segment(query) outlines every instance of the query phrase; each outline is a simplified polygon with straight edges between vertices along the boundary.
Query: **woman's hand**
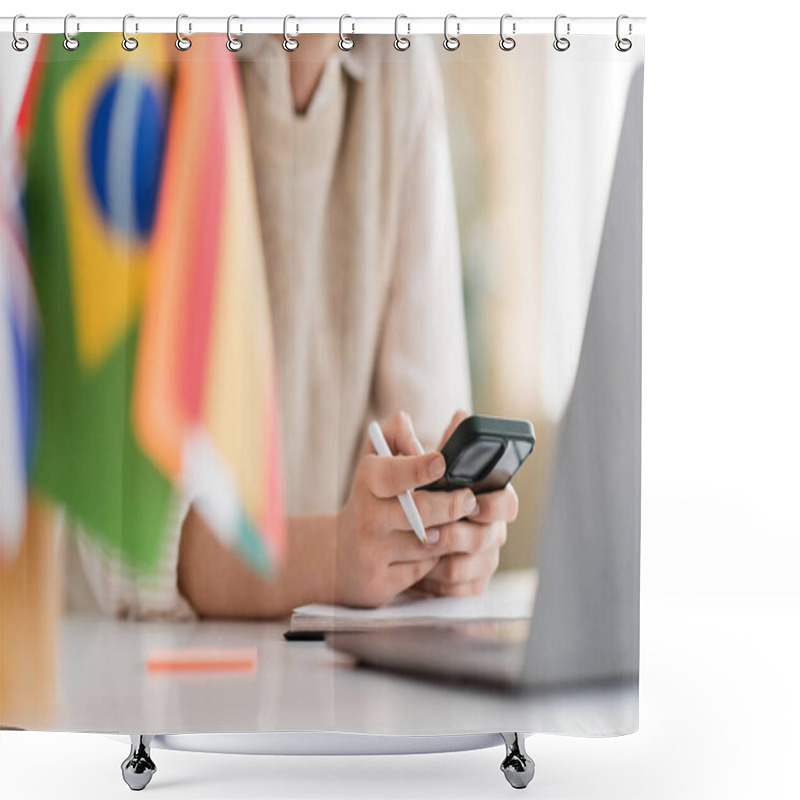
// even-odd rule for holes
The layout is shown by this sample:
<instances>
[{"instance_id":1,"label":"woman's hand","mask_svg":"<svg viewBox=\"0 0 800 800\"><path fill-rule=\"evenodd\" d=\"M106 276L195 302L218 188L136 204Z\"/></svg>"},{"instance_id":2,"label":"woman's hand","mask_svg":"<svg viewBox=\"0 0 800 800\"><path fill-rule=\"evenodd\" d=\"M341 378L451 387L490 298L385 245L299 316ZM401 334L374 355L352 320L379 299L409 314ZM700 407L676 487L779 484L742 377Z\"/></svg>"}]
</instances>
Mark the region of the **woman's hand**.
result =
<instances>
[{"instance_id":1,"label":"woman's hand","mask_svg":"<svg viewBox=\"0 0 800 800\"><path fill-rule=\"evenodd\" d=\"M502 490L479 495L474 509L466 515L468 519L456 521L441 528L439 541L433 551L442 555L439 561L415 587L421 590L436 595L465 596L482 594L498 565L500 549L507 540L507 524L516 518L518 510L518 497L510 484ZM461 411L455 414L439 445L441 449L460 422L469 415Z\"/></svg>"},{"instance_id":2,"label":"woman's hand","mask_svg":"<svg viewBox=\"0 0 800 800\"><path fill-rule=\"evenodd\" d=\"M512 488L476 498L468 488L451 492L414 491L414 499L428 533L429 545L423 545L415 536L396 496L402 491L422 486L442 476L445 461L440 453L424 453L406 414L398 414L382 426L384 434L396 457L378 457L368 444L358 466L347 502L339 514L290 517L288 559L274 578L263 579L217 538L198 514L191 512L184 521L178 565L178 585L200 616L274 618L287 615L296 606L317 601L371 607L383 605L399 593L414 585L430 593L456 595L481 593L496 567L500 548L505 541L505 523L516 516L517 500ZM451 430L467 415L462 413L454 417Z\"/></svg>"},{"instance_id":3,"label":"woman's hand","mask_svg":"<svg viewBox=\"0 0 800 800\"><path fill-rule=\"evenodd\" d=\"M484 592L489 580L498 567L500 548L505 544L507 536L507 522L515 520L518 508L518 498L513 488L509 485L504 490L478 495L477 506L467 519L454 522L441 528L439 543L434 552L441 551L442 555L437 564L415 587L421 590L434 595L464 596L479 595Z\"/></svg>"},{"instance_id":4,"label":"woman's hand","mask_svg":"<svg viewBox=\"0 0 800 800\"><path fill-rule=\"evenodd\" d=\"M445 468L444 458L439 452L423 453L407 415L399 413L383 424L382 430L392 451L401 455L382 457L368 444L355 472L348 500L337 516L335 529L336 543L334 562L335 575L334 602L354 606L380 606L418 582L436 568L445 552L461 552L473 547L475 536L463 526L454 529L449 526L475 509L475 496L467 489L454 492L416 492L414 498L427 532L430 544L424 545L416 538L397 498L400 493L425 485L441 477Z\"/></svg>"}]
</instances>

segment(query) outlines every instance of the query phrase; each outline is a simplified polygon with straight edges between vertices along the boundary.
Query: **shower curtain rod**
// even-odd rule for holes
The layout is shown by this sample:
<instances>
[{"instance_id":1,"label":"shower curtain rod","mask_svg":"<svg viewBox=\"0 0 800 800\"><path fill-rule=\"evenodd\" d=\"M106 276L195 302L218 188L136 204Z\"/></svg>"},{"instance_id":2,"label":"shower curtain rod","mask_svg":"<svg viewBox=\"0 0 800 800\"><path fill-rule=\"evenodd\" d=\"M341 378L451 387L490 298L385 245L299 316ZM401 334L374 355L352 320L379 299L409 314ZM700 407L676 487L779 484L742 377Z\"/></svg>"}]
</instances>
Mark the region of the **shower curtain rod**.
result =
<instances>
[{"instance_id":1,"label":"shower curtain rod","mask_svg":"<svg viewBox=\"0 0 800 800\"><path fill-rule=\"evenodd\" d=\"M403 36L419 34L444 34L446 20L442 17L360 17L345 15L340 22L340 17L292 17L235 17L232 29L235 34L250 33L284 33L285 28L291 36L305 33L384 34L393 35L398 30ZM449 34L455 36L474 34L500 34L500 17L459 17L450 15L447 29ZM559 23L564 31L569 23L569 35L616 34L617 18L562 17ZM513 17L507 15L503 24L503 32L510 36L526 34L554 34L554 17ZM110 32L122 32L122 17L87 17L69 15L69 33ZM128 34L141 33L176 33L176 17L141 17L129 16L126 27ZM65 17L35 17L19 16L16 29L18 34L64 33ZM225 33L228 29L228 17L200 17L181 15L181 30L183 34L209 33ZM624 18L624 35L640 35L644 33L645 17ZM0 17L0 32L13 32L13 17Z\"/></svg>"}]
</instances>

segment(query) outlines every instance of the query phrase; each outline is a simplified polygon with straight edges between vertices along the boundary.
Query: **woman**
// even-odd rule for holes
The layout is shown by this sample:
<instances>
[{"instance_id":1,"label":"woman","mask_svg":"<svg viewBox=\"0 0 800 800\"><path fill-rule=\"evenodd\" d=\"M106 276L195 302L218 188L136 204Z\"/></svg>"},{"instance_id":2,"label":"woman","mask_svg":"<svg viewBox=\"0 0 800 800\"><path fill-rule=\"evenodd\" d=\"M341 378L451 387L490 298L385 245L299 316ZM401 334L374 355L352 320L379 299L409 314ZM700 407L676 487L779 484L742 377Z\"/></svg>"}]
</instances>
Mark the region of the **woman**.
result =
<instances>
[{"instance_id":1,"label":"woman","mask_svg":"<svg viewBox=\"0 0 800 800\"><path fill-rule=\"evenodd\" d=\"M304 36L298 52L287 56L276 37L248 37L241 52L241 72L248 117L272 314L282 426L288 529L288 557L276 576L265 581L222 545L192 510L175 529L159 575L151 582L90 578L97 573L88 542L80 545L82 561L103 608L132 616L276 617L308 601L377 607L411 586L439 595L480 594L494 570L518 502L512 488L476 499L468 489L450 493L415 493L430 543L423 546L412 533L395 495L433 481L444 470L442 455L422 449L442 444L469 406L470 394L457 229L443 99L436 60L426 42L415 42L409 52L397 53L385 37L359 37L352 52L340 53L336 36ZM370 419L379 418L395 458L378 458L364 440Z\"/></svg>"}]
</instances>

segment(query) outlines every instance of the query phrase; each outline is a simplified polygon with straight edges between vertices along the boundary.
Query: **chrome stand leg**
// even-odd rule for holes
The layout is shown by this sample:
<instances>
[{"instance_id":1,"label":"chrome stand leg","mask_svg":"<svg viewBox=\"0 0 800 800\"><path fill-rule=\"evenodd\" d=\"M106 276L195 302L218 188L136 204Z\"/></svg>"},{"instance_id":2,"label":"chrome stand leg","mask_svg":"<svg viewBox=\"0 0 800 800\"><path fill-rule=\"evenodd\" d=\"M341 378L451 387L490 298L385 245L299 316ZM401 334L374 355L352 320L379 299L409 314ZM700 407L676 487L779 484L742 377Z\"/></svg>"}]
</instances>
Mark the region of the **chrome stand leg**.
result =
<instances>
[{"instance_id":1,"label":"chrome stand leg","mask_svg":"<svg viewBox=\"0 0 800 800\"><path fill-rule=\"evenodd\" d=\"M156 770L156 766L150 756L150 744L154 735L138 735L130 734L131 748L129 755L123 762L121 766L123 779L132 790L139 791L145 788L149 783Z\"/></svg>"},{"instance_id":2,"label":"chrome stand leg","mask_svg":"<svg viewBox=\"0 0 800 800\"><path fill-rule=\"evenodd\" d=\"M517 733L501 733L506 745L506 756L501 765L501 769L510 785L518 790L526 787L534 777L535 764L525 751L524 735Z\"/></svg>"}]
</instances>

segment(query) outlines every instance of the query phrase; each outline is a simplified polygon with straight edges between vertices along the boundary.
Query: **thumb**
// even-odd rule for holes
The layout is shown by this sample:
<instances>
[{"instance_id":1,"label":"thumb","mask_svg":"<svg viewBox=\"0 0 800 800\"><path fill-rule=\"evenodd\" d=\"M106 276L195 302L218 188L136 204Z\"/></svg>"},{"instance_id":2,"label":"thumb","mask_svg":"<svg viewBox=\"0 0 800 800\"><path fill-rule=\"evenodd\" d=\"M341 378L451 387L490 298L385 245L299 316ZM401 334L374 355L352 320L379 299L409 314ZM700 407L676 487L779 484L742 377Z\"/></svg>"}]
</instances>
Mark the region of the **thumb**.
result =
<instances>
[{"instance_id":1,"label":"thumb","mask_svg":"<svg viewBox=\"0 0 800 800\"><path fill-rule=\"evenodd\" d=\"M403 455L414 456L424 454L424 450L416 435L410 416L406 412L400 411L382 423L381 427L389 447L395 455Z\"/></svg>"}]
</instances>

